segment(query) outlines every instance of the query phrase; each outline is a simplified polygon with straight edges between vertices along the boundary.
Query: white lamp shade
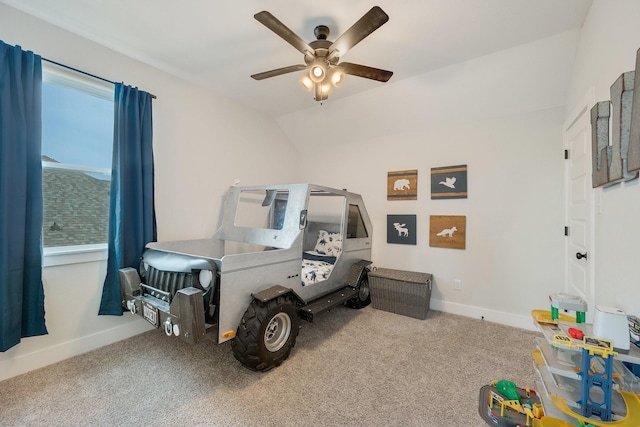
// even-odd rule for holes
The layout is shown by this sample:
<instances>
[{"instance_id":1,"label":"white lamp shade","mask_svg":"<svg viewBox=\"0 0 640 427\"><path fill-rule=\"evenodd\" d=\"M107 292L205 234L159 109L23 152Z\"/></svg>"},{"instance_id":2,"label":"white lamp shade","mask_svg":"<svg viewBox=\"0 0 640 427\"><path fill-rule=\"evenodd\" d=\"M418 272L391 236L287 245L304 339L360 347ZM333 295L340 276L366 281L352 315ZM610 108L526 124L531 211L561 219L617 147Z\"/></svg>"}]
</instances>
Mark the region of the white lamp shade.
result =
<instances>
[{"instance_id":1,"label":"white lamp shade","mask_svg":"<svg viewBox=\"0 0 640 427\"><path fill-rule=\"evenodd\" d=\"M328 93L326 92L323 93L322 88L322 84L316 84L315 91L315 100L318 101L322 101L328 99Z\"/></svg>"},{"instance_id":2,"label":"white lamp shade","mask_svg":"<svg viewBox=\"0 0 640 427\"><path fill-rule=\"evenodd\" d=\"M329 81L326 80L321 83L317 86L320 86L320 91L323 95L327 95L331 92L332 88L332 87Z\"/></svg>"},{"instance_id":3,"label":"white lamp shade","mask_svg":"<svg viewBox=\"0 0 640 427\"><path fill-rule=\"evenodd\" d=\"M338 87L342 85L344 81L345 77L345 74L341 71L335 68L332 68L329 72L329 79L331 83L334 87Z\"/></svg>"},{"instance_id":4,"label":"white lamp shade","mask_svg":"<svg viewBox=\"0 0 640 427\"><path fill-rule=\"evenodd\" d=\"M326 74L326 66L320 61L315 61L311 67L309 73L309 77L314 83L318 83L322 82L325 78Z\"/></svg>"},{"instance_id":5,"label":"white lamp shade","mask_svg":"<svg viewBox=\"0 0 640 427\"><path fill-rule=\"evenodd\" d=\"M314 85L314 83L310 78L308 74L304 74L300 80L300 82L304 88L308 91L310 91L313 89Z\"/></svg>"}]
</instances>

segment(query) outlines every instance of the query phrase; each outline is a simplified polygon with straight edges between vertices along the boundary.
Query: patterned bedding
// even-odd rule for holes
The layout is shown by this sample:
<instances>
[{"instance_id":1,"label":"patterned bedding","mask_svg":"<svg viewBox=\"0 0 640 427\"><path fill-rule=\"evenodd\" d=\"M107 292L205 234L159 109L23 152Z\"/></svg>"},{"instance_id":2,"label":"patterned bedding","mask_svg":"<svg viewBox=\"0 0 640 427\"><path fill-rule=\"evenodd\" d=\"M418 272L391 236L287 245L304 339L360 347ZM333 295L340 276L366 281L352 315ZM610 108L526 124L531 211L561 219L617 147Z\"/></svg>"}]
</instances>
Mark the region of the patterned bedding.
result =
<instances>
[{"instance_id":1,"label":"patterned bedding","mask_svg":"<svg viewBox=\"0 0 640 427\"><path fill-rule=\"evenodd\" d=\"M314 251L308 251L303 254L302 271L302 286L307 286L328 279L336 261L341 252L342 240L340 233L332 233L324 230L319 230L316 246Z\"/></svg>"}]
</instances>

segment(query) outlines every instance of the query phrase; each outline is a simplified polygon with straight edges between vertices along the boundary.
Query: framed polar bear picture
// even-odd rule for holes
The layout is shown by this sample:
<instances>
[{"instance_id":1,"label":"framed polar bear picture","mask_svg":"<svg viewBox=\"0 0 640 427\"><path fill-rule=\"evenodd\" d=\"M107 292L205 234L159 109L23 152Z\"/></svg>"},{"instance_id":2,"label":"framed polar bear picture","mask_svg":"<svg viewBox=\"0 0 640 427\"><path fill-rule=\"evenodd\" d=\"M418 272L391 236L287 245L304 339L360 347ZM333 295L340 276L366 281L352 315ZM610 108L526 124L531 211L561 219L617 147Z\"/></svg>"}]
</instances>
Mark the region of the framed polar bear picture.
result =
<instances>
[{"instance_id":1,"label":"framed polar bear picture","mask_svg":"<svg viewBox=\"0 0 640 427\"><path fill-rule=\"evenodd\" d=\"M457 249L466 249L466 216L438 216L432 215L430 218L429 245L432 247L437 247Z\"/></svg>"},{"instance_id":2,"label":"framed polar bear picture","mask_svg":"<svg viewBox=\"0 0 640 427\"><path fill-rule=\"evenodd\" d=\"M417 192L418 170L404 170L398 171L388 172L387 187L387 200L417 200Z\"/></svg>"},{"instance_id":3,"label":"framed polar bear picture","mask_svg":"<svg viewBox=\"0 0 640 427\"><path fill-rule=\"evenodd\" d=\"M387 215L387 243L401 244L416 245L417 241L416 236L416 215Z\"/></svg>"}]
</instances>

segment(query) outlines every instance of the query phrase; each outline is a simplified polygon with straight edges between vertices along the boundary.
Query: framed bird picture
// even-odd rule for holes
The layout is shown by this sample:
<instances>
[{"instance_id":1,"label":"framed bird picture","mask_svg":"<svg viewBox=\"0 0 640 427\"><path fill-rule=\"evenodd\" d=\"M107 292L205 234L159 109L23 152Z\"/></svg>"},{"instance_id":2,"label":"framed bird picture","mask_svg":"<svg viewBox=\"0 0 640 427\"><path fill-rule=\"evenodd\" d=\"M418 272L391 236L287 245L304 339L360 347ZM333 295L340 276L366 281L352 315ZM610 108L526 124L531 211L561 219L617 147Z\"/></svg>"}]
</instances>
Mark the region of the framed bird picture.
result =
<instances>
[{"instance_id":1,"label":"framed bird picture","mask_svg":"<svg viewBox=\"0 0 640 427\"><path fill-rule=\"evenodd\" d=\"M467 198L467 165L457 165L451 166L431 168L431 199L454 199Z\"/></svg>"}]
</instances>

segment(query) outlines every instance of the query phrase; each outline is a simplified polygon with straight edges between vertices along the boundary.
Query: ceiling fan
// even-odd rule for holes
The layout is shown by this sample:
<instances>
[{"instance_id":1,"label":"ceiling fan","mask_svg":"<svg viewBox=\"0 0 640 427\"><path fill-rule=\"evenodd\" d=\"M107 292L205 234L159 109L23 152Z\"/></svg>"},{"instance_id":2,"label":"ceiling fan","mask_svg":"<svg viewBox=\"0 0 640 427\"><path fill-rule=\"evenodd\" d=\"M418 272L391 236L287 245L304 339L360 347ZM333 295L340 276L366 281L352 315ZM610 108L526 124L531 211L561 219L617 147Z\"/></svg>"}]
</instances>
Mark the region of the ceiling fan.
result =
<instances>
[{"instance_id":1,"label":"ceiling fan","mask_svg":"<svg viewBox=\"0 0 640 427\"><path fill-rule=\"evenodd\" d=\"M389 17L380 7L375 6L332 43L328 40L329 28L324 25L315 26L314 33L317 40L307 43L266 10L253 15L255 19L271 30L303 54L305 64L288 66L252 75L253 79L260 80L302 70L310 69L300 81L307 90L315 89L314 100L319 101L326 100L332 87L339 87L343 82L346 74L357 76L382 82L387 82L394 72L347 62L339 62L340 57L353 47L388 21Z\"/></svg>"}]
</instances>

